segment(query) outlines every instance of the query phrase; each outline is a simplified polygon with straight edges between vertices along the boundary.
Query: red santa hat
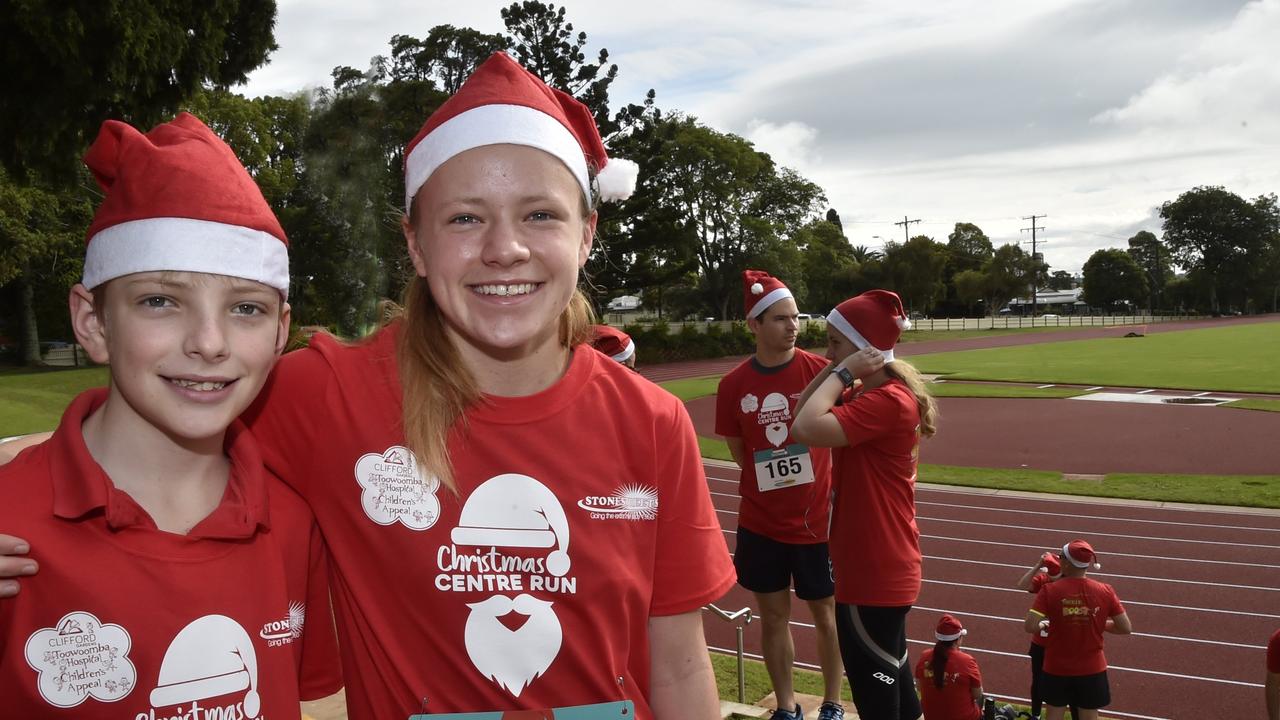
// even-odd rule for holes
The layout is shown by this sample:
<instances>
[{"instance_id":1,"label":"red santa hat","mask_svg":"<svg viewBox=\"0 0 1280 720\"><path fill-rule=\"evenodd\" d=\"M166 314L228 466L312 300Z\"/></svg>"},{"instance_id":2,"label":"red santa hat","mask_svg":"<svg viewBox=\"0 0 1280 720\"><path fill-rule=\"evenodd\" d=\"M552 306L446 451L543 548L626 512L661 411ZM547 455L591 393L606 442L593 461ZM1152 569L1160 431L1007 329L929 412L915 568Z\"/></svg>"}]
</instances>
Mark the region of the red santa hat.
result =
<instances>
[{"instance_id":1,"label":"red santa hat","mask_svg":"<svg viewBox=\"0 0 1280 720\"><path fill-rule=\"evenodd\" d=\"M550 87L503 52L497 52L479 66L452 97L433 113L407 147L405 155L405 205L408 210L414 196L435 170L451 158L469 149L496 144L516 144L540 149L561 160L575 177L587 198L591 197L589 167L595 170L600 199L604 201L624 200L634 192L639 168L634 162L608 157L593 116L586 106L565 92Z\"/></svg>"},{"instance_id":2,"label":"red santa hat","mask_svg":"<svg viewBox=\"0 0 1280 720\"><path fill-rule=\"evenodd\" d=\"M935 631L935 638L939 641L954 641L967 634L967 630L965 630L959 620L949 614L944 614L939 621Z\"/></svg>"},{"instance_id":3,"label":"red santa hat","mask_svg":"<svg viewBox=\"0 0 1280 720\"><path fill-rule=\"evenodd\" d=\"M593 329L592 347L622 364L635 355L636 347L634 342L628 334L616 328L606 325L595 325Z\"/></svg>"},{"instance_id":4,"label":"red santa hat","mask_svg":"<svg viewBox=\"0 0 1280 720\"><path fill-rule=\"evenodd\" d=\"M196 117L182 112L173 121L159 125L145 135L123 121L107 120L83 160L105 193L89 228L82 283L91 289L120 276L149 271L182 271L219 274L262 282L287 294L289 283L288 241L283 230L255 182L227 145Z\"/></svg>"},{"instance_id":5,"label":"red santa hat","mask_svg":"<svg viewBox=\"0 0 1280 720\"><path fill-rule=\"evenodd\" d=\"M1097 556L1090 544L1084 540L1075 540L1063 546L1063 557L1075 567L1083 569L1085 568L1100 569L1101 565L1097 560Z\"/></svg>"},{"instance_id":6,"label":"red santa hat","mask_svg":"<svg viewBox=\"0 0 1280 720\"><path fill-rule=\"evenodd\" d=\"M904 330L910 329L911 325L898 295L891 291L876 289L865 292L842 302L827 315L827 322L861 350L873 345L882 352L886 363L894 361L893 349Z\"/></svg>"},{"instance_id":7,"label":"red santa hat","mask_svg":"<svg viewBox=\"0 0 1280 720\"><path fill-rule=\"evenodd\" d=\"M1061 576L1062 570L1060 562L1057 556L1052 553L1045 553L1041 561L1041 570L1048 574L1050 577L1055 579Z\"/></svg>"},{"instance_id":8,"label":"red santa hat","mask_svg":"<svg viewBox=\"0 0 1280 720\"><path fill-rule=\"evenodd\" d=\"M779 280L764 271L748 269L743 271L744 299L744 309L747 318L756 318L775 303L783 299L793 297L791 291Z\"/></svg>"}]
</instances>

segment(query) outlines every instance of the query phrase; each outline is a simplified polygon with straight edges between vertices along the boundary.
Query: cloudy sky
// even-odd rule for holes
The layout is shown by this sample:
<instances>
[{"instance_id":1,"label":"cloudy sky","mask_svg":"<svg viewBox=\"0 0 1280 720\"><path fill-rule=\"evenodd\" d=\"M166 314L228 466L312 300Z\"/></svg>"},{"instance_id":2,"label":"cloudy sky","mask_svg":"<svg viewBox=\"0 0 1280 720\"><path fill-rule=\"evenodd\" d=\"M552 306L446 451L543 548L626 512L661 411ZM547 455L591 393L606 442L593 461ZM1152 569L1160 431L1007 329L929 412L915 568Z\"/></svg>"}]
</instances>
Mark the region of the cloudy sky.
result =
<instances>
[{"instance_id":1,"label":"cloudy sky","mask_svg":"<svg viewBox=\"0 0 1280 720\"><path fill-rule=\"evenodd\" d=\"M1075 272L1098 247L1121 247L1137 229L1160 230L1157 206L1198 185L1219 185L1248 198L1280 188L1280 0L938 0L910 3L868 0L664 0L570 3L567 17L589 36L588 55L605 46L621 70L610 95L615 105L639 100L653 87L660 107L690 113L714 128L742 135L824 187L852 242L875 247L904 235L896 220L921 219L910 231L944 241L956 221L976 222L998 244L1029 240L1027 215L1044 215L1041 250L1052 267ZM365 68L375 54L385 54L392 34L423 36L438 23L501 33L500 3L432 0L278 0L277 51L241 91L249 95L280 94L326 83L335 64Z\"/></svg>"}]
</instances>

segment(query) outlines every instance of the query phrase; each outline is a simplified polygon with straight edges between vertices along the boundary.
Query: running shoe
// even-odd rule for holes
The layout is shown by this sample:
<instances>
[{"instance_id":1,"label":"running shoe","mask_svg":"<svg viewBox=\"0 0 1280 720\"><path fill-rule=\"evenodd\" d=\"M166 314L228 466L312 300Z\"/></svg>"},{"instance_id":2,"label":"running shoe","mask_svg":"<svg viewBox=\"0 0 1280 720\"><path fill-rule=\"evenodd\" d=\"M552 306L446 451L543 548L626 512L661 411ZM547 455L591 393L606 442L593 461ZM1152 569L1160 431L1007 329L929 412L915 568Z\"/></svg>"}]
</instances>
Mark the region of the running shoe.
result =
<instances>
[{"instance_id":1,"label":"running shoe","mask_svg":"<svg viewBox=\"0 0 1280 720\"><path fill-rule=\"evenodd\" d=\"M800 705L796 704L794 711L790 711L780 708L776 709L770 717L770 720L803 720L803 712Z\"/></svg>"},{"instance_id":2,"label":"running shoe","mask_svg":"<svg viewBox=\"0 0 1280 720\"><path fill-rule=\"evenodd\" d=\"M821 706L819 710L818 720L843 720L844 716L844 708L839 704L832 702L824 702Z\"/></svg>"}]
</instances>

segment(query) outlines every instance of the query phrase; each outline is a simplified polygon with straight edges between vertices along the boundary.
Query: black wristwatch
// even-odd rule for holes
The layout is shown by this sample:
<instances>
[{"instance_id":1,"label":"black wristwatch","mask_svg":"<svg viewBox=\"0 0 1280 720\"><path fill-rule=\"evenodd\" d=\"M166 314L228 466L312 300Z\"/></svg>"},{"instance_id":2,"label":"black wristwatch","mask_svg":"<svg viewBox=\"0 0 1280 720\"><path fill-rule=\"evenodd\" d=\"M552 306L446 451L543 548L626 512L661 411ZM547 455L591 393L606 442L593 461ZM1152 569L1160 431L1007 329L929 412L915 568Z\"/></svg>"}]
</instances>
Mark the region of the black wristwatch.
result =
<instances>
[{"instance_id":1,"label":"black wristwatch","mask_svg":"<svg viewBox=\"0 0 1280 720\"><path fill-rule=\"evenodd\" d=\"M838 377L845 387L850 387L855 383L856 379L849 369L844 367L838 367L834 372L834 376Z\"/></svg>"}]
</instances>

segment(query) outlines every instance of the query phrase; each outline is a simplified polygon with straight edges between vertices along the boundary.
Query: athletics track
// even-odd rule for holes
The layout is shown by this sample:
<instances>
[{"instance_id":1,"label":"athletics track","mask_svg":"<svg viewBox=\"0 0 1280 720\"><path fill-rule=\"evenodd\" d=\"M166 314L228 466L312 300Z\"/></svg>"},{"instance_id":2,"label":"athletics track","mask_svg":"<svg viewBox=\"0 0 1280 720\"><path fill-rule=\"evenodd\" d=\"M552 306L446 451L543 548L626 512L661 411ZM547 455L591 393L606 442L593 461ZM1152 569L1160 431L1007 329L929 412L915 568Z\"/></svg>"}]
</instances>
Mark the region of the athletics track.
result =
<instances>
[{"instance_id":1,"label":"athletics track","mask_svg":"<svg viewBox=\"0 0 1280 720\"><path fill-rule=\"evenodd\" d=\"M1263 716L1262 687L1266 641L1280 623L1280 512L1230 508L1189 507L921 485L916 496L924 563L923 591L907 623L912 662L932 643L932 629L940 612L956 613L970 631L964 646L979 662L988 694L1026 703L1029 682L1028 637L1020 628L1033 597L1012 587L1033 558L1076 537L1087 537L1099 551L1103 568L1091 575L1114 586L1135 626L1134 636L1106 636L1113 702L1102 716L1121 718L1222 718ZM927 462L986 467L1031 467L1081 473L1131 472L1277 473L1275 438L1280 436L1280 414L1202 407L1149 406L1057 400L1009 400L942 398L943 431L922 449ZM901 346L902 355L1114 336L1123 328L1098 329L913 343ZM711 461L706 464L709 487L731 552L735 547L738 470L732 465ZM657 381L725 373L743 358L652 366L641 372ZM817 668L813 631L804 602L792 603L797 666ZM716 650L733 653L736 643L733 627L707 614L704 620L709 644ZM705 398L689 403L699 433L713 438L714 399ZM737 586L716 604L729 611L753 605L751 595ZM1242 322L1221 320L1152 326L1151 333ZM747 654L759 658L759 626L753 622L745 633Z\"/></svg>"}]
</instances>

